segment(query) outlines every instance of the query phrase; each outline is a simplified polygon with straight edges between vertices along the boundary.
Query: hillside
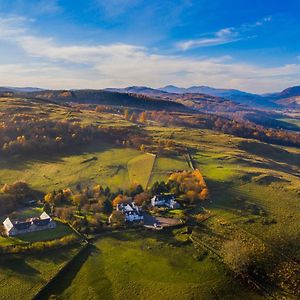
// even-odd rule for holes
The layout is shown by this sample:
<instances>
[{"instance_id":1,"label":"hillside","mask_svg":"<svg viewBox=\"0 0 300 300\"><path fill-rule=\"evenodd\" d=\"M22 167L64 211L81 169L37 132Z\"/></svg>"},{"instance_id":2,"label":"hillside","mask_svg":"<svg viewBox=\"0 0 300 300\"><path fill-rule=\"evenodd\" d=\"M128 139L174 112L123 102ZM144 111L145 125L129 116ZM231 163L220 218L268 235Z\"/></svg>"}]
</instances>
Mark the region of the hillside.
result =
<instances>
[{"instance_id":1,"label":"hillside","mask_svg":"<svg viewBox=\"0 0 300 300\"><path fill-rule=\"evenodd\" d=\"M59 103L76 103L101 105L105 105L129 107L133 107L154 110L163 110L184 111L188 109L184 105L170 101L155 99L145 96L140 96L132 94L123 94L116 92L112 92L101 90L41 90L43 91L29 92L19 92L12 91L8 92L0 92L0 95L4 96L19 97L52 101Z\"/></svg>"},{"instance_id":2,"label":"hillside","mask_svg":"<svg viewBox=\"0 0 300 300\"><path fill-rule=\"evenodd\" d=\"M195 114L172 112L147 112L147 123L127 120L122 107L109 107L98 111L94 105L64 105L42 100L18 98L0 98L0 113L7 126L2 127L0 136L3 144L0 160L0 185L12 184L17 180L25 181L33 188L43 193L68 189L78 193L78 185L83 192L101 187L113 193L111 198L138 183L151 189L157 181L167 182L171 174L182 170L189 172L192 166L201 171L209 188L210 198L190 207L163 213L172 218L178 214L190 222L189 229L183 225L178 229L149 232L141 228L115 233L106 228L108 216L102 208L96 214L92 209L96 203L91 199L92 204L84 206L79 214L94 222L94 215L99 216L101 238L95 240L89 251L75 261L74 267L70 268L50 286L46 299L55 294L62 298L108 296L118 294L122 299L134 294L134 298L167 295L170 299L213 298L233 295L239 300L251 295L251 299L261 299L268 293L279 298L295 299L296 291L293 285L294 275L294 262L299 259L297 244L299 205L300 150L294 147L277 146L254 139L236 136L241 132L245 134L250 129L211 114ZM53 274L36 276L48 268L42 259L40 266L36 261L28 260L28 256L19 254L8 261L0 259L0 268L4 270L3 282L6 295L10 290L11 282L19 284L19 293L32 296ZM263 261L258 256L256 264L267 273L256 275L255 280L261 283L265 289L255 288L246 281L233 274L228 265L223 263L224 247L231 241L250 243L256 250L265 249ZM203 207L211 213L211 217L202 221ZM229 126L233 126L233 134L224 133ZM288 283L280 276L289 272ZM16 265L25 256L27 264ZM63 254L65 249L55 250L57 256ZM4 236L1 240L2 246L8 241ZM53 264L52 255L48 263ZM264 134L255 129L255 133Z\"/></svg>"},{"instance_id":3,"label":"hillside","mask_svg":"<svg viewBox=\"0 0 300 300\"><path fill-rule=\"evenodd\" d=\"M202 94L206 94L211 96L223 98L234 101L234 102L247 105L252 108L261 107L276 107L277 105L271 102L267 99L259 95L249 93L234 89L219 89L206 86L194 86L187 88L181 88L174 86L168 85L159 89L166 92L182 94L190 93L197 94L195 93Z\"/></svg>"}]
</instances>

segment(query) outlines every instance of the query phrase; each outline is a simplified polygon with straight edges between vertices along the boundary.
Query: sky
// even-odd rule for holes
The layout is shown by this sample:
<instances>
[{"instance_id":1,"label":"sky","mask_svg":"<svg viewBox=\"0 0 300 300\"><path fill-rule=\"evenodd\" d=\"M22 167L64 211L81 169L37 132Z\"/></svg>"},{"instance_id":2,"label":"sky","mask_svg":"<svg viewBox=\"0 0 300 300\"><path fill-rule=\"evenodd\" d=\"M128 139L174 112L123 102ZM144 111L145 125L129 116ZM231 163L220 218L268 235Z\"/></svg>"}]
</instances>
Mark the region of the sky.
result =
<instances>
[{"instance_id":1,"label":"sky","mask_svg":"<svg viewBox=\"0 0 300 300\"><path fill-rule=\"evenodd\" d=\"M205 85L220 88L233 88L255 93L265 93L279 91L291 86L300 85L300 0L253 0L249 1L237 0L84 0L0 0L0 86L31 86L55 89L73 89L88 88L99 89L108 87L149 86L156 88L171 84L183 87Z\"/></svg>"}]
</instances>

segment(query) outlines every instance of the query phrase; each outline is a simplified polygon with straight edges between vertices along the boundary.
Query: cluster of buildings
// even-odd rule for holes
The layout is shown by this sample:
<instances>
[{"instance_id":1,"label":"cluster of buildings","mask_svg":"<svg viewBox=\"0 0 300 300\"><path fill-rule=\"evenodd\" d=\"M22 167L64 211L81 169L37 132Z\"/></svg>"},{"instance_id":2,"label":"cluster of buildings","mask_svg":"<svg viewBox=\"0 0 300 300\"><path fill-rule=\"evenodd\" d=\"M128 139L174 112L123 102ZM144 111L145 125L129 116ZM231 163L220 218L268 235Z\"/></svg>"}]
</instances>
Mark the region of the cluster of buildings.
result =
<instances>
[{"instance_id":1,"label":"cluster of buildings","mask_svg":"<svg viewBox=\"0 0 300 300\"><path fill-rule=\"evenodd\" d=\"M38 217L31 218L23 221L12 221L9 217L4 220L3 224L5 232L7 236L14 236L31 232L52 229L56 227L56 222L45 212L44 212Z\"/></svg>"},{"instance_id":2,"label":"cluster of buildings","mask_svg":"<svg viewBox=\"0 0 300 300\"><path fill-rule=\"evenodd\" d=\"M144 220L144 216L140 207L136 205L132 202L128 203L121 203L117 205L116 210L120 211L124 214L126 223L127 222L140 222ZM180 207L179 203L174 199L176 199L174 195L168 194L162 194L160 195L155 195L151 200L151 206L154 207L164 207L170 209L176 209L180 208Z\"/></svg>"},{"instance_id":3,"label":"cluster of buildings","mask_svg":"<svg viewBox=\"0 0 300 300\"><path fill-rule=\"evenodd\" d=\"M20 221L14 221L7 217L3 223L4 229L7 236L14 236L31 232L52 229L56 227L56 223L45 211L38 217L30 218L26 220ZM131 202L132 203L121 203L117 205L116 210L121 212L124 214L126 222L142 222L144 219L144 215L140 207ZM163 194L154 196L151 200L151 207L164 207L170 209L175 209L180 208L179 202L176 202L174 195L167 194Z\"/></svg>"}]
</instances>

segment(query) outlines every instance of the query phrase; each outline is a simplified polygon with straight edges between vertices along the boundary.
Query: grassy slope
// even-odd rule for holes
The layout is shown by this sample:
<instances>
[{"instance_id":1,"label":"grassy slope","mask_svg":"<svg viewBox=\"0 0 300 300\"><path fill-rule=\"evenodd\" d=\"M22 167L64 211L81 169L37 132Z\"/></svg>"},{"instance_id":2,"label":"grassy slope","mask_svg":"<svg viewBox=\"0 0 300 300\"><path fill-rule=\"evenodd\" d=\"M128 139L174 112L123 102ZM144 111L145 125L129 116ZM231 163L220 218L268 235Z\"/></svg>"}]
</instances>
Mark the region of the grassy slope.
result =
<instances>
[{"instance_id":1,"label":"grassy slope","mask_svg":"<svg viewBox=\"0 0 300 300\"><path fill-rule=\"evenodd\" d=\"M135 182L141 184L145 189L148 185L149 181L155 160L155 155L149 154L150 153L145 153L129 161L128 166L127 165L130 182L134 183Z\"/></svg>"},{"instance_id":2,"label":"grassy slope","mask_svg":"<svg viewBox=\"0 0 300 300\"><path fill-rule=\"evenodd\" d=\"M295 149L274 146L232 137L224 135L214 134L209 135L205 132L201 135L195 132L194 139L187 142L196 147L194 154L194 159L205 177L210 187L212 203L210 205L210 209L248 231L277 247L284 245L291 245L281 250L290 255L296 255L295 249L299 241L298 237L300 212L299 201L300 151ZM266 212L267 216L257 216L247 210L247 205L256 204L262 210ZM265 217L276 220L276 224L264 225L263 221ZM255 219L253 223L246 222L251 218Z\"/></svg>"},{"instance_id":3,"label":"grassy slope","mask_svg":"<svg viewBox=\"0 0 300 300\"><path fill-rule=\"evenodd\" d=\"M260 299L260 297L225 275L223 266L208 258L204 258L200 263L193 258L195 251L191 245L171 246L172 239L162 235L145 233L141 234L135 233L117 233L100 239L97 243L93 253L81 267L77 274L67 274L67 280L72 276L72 282L70 286L61 286L56 288L62 292L61 299L68 299L113 299L181 299L215 299L219 296L223 299L241 299L246 297L250 299Z\"/></svg>"},{"instance_id":4,"label":"grassy slope","mask_svg":"<svg viewBox=\"0 0 300 300\"><path fill-rule=\"evenodd\" d=\"M74 248L70 249L58 250L54 252L49 252L38 255L23 256L19 255L0 257L0 278L1 286L0 299L22 299L27 300L31 299L48 280L52 278L61 267L77 253L78 249Z\"/></svg>"},{"instance_id":5,"label":"grassy slope","mask_svg":"<svg viewBox=\"0 0 300 300\"><path fill-rule=\"evenodd\" d=\"M126 148L117 148L100 143L87 146L88 147L79 147L74 151L61 156L45 157L41 157L25 161L21 159L18 160L14 159L10 161L0 159L0 183L12 183L17 179L24 180L30 184L35 188L45 191L67 187L73 187L79 182L86 184L95 183L114 188L126 188L129 184L129 179L127 169L127 163L133 158L141 154L137 150ZM97 159L86 163L81 162L92 157L97 157Z\"/></svg>"},{"instance_id":6,"label":"grassy slope","mask_svg":"<svg viewBox=\"0 0 300 300\"><path fill-rule=\"evenodd\" d=\"M204 175L210 188L212 203L206 204L220 218L228 221L249 233L255 235L283 253L295 257L300 255L296 251L299 240L298 235L299 229L299 198L300 150L269 145L206 130L195 130L180 128L171 128L149 127L148 131L157 141L161 138L171 139L188 148L198 166ZM66 153L60 157L42 157L24 161L16 159L6 162L0 159L0 183L12 182L18 179L25 179L35 187L45 191L76 184L78 182L94 182L115 187L129 185L129 177L126 169L129 161L140 155L140 151L124 148L115 148L104 144L94 145L78 149L72 153ZM135 268L130 263L132 258L129 254L124 258L120 253L129 251L134 254L135 267L139 267L138 257L146 257L142 262L152 261L147 265L148 274L154 274L151 278L160 277L156 270L151 269L154 260L151 255L141 251L141 241L135 241L136 245L129 246L128 242L117 254L113 252L112 258L121 256L123 265L113 264L106 249L116 242L108 239L97 246L105 254L103 258L93 255L82 268L91 272L78 273L78 280L84 282L90 293L94 295L106 288L109 294L109 288L119 297L117 292L123 289L125 294L131 291L148 293L149 283L133 276L130 282L136 282L136 285L130 285L130 291L126 290L126 284L123 278L130 273L134 273ZM152 182L158 179L165 180L171 170L187 169L187 163L179 157L170 157L156 160ZM74 113L74 117L80 117L83 123L95 122L105 126L129 126L129 124L110 114L96 114L92 112L85 112L84 114ZM256 204L267 213L267 218L275 219L276 223L268 225L263 224L264 216L254 214L246 207L250 204ZM55 108L50 114L50 118L57 119L65 118L66 114L64 110ZM221 284L222 295L230 295L232 283L227 282L225 287ZM107 279L91 267L99 260L100 270L105 270ZM208 288L200 286L204 297L215 290L210 289L211 284L207 284ZM94 282L94 278L103 280L103 286L88 287ZM181 281L179 277L174 279L177 284L169 288L165 293L173 290L177 292L177 287ZM82 160L95 156L99 159L85 164L81 164ZM225 277L223 272L216 274L217 281L223 282ZM189 284L194 284L193 279L187 279L191 281L179 289L184 292ZM66 292L72 294L75 287L71 286ZM182 267L178 272L186 273L188 269ZM158 281L152 285L160 288ZM201 271L194 276L201 278ZM159 271L161 266L154 264ZM119 271L124 265L125 271ZM105 264L111 267L108 271ZM121 283L118 287L118 277ZM164 264L169 265L168 259ZM253 219L252 224L247 221ZM84 289L77 292L83 293ZM126 272L128 266L130 272ZM188 261L184 262L189 265Z\"/></svg>"}]
</instances>

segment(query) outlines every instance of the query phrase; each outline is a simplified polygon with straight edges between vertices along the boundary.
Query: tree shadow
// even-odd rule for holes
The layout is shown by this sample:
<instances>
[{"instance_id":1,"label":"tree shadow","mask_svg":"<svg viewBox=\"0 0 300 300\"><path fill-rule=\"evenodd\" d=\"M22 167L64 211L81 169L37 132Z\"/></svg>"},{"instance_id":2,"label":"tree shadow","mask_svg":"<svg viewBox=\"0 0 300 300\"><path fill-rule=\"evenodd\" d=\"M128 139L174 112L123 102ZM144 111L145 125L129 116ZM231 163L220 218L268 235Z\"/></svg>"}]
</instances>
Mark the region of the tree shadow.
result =
<instances>
[{"instance_id":1,"label":"tree shadow","mask_svg":"<svg viewBox=\"0 0 300 300\"><path fill-rule=\"evenodd\" d=\"M274 146L269 144L261 143L253 141L243 141L239 143L239 149L247 152L250 154L259 156L269 160L272 160L279 163L283 163L293 165L300 167L300 154L292 153L278 146Z\"/></svg>"},{"instance_id":2,"label":"tree shadow","mask_svg":"<svg viewBox=\"0 0 300 300\"><path fill-rule=\"evenodd\" d=\"M100 143L96 143L85 145L79 145L61 150L62 151L52 152L50 154L46 153L39 152L26 155L18 155L2 157L0 160L0 169L9 169L21 171L28 169L33 163L60 163L64 161L64 158L71 156L78 155L88 154L98 152L104 152L112 148L118 146L98 142Z\"/></svg>"},{"instance_id":3,"label":"tree shadow","mask_svg":"<svg viewBox=\"0 0 300 300\"><path fill-rule=\"evenodd\" d=\"M31 266L26 262L24 258L16 256L14 257L5 257L1 258L0 263L0 268L4 270L10 270L14 272L23 276L34 276L38 274L40 274L40 272Z\"/></svg>"},{"instance_id":4,"label":"tree shadow","mask_svg":"<svg viewBox=\"0 0 300 300\"><path fill-rule=\"evenodd\" d=\"M74 258L72 262L67 265L44 289L42 292L40 292L37 299L48 299L52 295L59 295L63 294L66 289L70 286L80 270L89 257L96 255L98 256L101 255L100 250L95 246L90 244L76 257ZM101 272L101 270L104 270L103 262L101 259L101 265L99 264L97 259L97 272ZM111 287L110 281L105 277L105 281L108 281ZM112 299L112 291L110 291L111 297ZM107 295L107 289L106 292Z\"/></svg>"}]
</instances>

